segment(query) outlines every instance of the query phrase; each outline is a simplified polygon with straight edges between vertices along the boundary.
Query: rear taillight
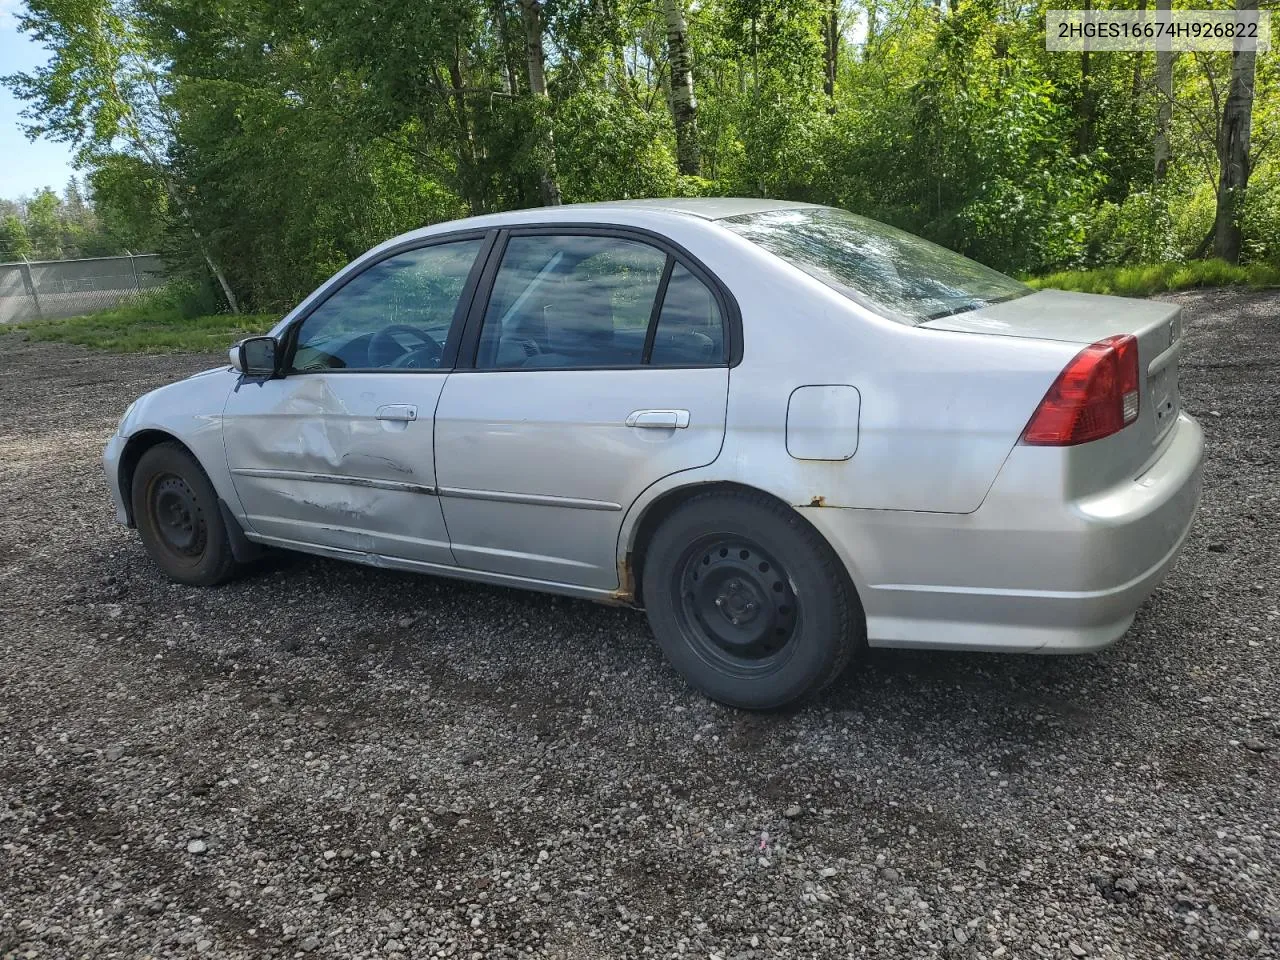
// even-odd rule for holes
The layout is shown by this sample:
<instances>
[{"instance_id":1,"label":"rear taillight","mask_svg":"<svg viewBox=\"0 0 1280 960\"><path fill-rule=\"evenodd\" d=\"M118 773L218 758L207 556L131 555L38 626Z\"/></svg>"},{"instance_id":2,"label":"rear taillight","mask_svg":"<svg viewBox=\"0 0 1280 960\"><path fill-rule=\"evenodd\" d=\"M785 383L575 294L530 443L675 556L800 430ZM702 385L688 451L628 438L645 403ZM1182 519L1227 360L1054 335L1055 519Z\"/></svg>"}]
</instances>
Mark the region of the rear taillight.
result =
<instances>
[{"instance_id":1,"label":"rear taillight","mask_svg":"<svg viewBox=\"0 0 1280 960\"><path fill-rule=\"evenodd\" d=\"M1104 339L1085 348L1061 372L1046 394L1023 432L1022 442L1026 444L1060 446L1075 445L1106 437L1119 431L1136 420L1139 412L1139 374L1137 341L1133 335L1119 335Z\"/></svg>"}]
</instances>

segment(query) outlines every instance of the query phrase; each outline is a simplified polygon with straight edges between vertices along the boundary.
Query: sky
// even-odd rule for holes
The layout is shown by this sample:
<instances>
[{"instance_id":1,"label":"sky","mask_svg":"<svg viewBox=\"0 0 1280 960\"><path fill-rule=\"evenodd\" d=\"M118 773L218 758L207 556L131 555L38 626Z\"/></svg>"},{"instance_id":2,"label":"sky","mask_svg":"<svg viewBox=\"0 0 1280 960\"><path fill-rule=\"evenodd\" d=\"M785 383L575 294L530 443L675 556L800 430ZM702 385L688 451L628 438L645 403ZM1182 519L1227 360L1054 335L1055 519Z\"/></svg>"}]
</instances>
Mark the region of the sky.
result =
<instances>
[{"instance_id":1,"label":"sky","mask_svg":"<svg viewBox=\"0 0 1280 960\"><path fill-rule=\"evenodd\" d=\"M22 105L13 98L6 87L0 86L0 198L13 199L30 194L47 185L60 193L74 172L70 147L45 140L30 142L19 128L19 115ZM14 15L21 0L0 0L0 75L29 70L44 63L47 58L42 49L18 31Z\"/></svg>"}]
</instances>

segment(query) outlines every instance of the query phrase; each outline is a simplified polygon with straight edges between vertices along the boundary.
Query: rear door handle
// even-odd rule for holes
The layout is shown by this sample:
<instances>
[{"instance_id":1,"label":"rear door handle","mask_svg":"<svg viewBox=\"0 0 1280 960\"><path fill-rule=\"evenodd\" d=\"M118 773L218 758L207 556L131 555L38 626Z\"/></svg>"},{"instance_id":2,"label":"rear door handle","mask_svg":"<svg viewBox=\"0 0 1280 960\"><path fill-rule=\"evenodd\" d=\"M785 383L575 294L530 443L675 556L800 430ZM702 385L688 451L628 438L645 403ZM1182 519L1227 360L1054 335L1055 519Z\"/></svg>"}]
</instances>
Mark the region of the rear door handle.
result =
<instances>
[{"instance_id":1,"label":"rear door handle","mask_svg":"<svg viewBox=\"0 0 1280 960\"><path fill-rule=\"evenodd\" d=\"M634 410L626 419L625 424L630 427L649 429L681 429L689 427L690 415L689 410L670 409Z\"/></svg>"},{"instance_id":2,"label":"rear door handle","mask_svg":"<svg viewBox=\"0 0 1280 960\"><path fill-rule=\"evenodd\" d=\"M415 405L407 404L392 404L380 406L377 410L376 415L378 420L395 421L415 421L417 417L417 409Z\"/></svg>"}]
</instances>

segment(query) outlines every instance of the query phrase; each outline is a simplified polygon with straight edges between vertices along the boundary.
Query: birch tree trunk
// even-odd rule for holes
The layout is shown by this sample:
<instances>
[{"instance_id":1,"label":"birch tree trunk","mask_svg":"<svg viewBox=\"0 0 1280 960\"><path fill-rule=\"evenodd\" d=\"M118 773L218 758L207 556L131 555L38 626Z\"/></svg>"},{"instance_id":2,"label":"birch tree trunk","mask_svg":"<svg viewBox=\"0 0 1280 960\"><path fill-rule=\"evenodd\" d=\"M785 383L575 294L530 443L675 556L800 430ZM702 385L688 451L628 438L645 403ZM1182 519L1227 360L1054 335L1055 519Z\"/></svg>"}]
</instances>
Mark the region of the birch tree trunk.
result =
<instances>
[{"instance_id":1,"label":"birch tree trunk","mask_svg":"<svg viewBox=\"0 0 1280 960\"><path fill-rule=\"evenodd\" d=\"M663 0L670 65L671 107L677 142L677 162L680 173L695 176L700 174L700 156L697 123L697 111L692 64L687 35L687 24L683 0Z\"/></svg>"},{"instance_id":2,"label":"birch tree trunk","mask_svg":"<svg viewBox=\"0 0 1280 960\"><path fill-rule=\"evenodd\" d=\"M545 71L545 60L540 0L520 0L520 4L525 34L527 69L534 109L535 135L535 157L539 170L539 184L541 199L545 206L561 205L561 192L556 178L554 134Z\"/></svg>"},{"instance_id":3,"label":"birch tree trunk","mask_svg":"<svg viewBox=\"0 0 1280 960\"><path fill-rule=\"evenodd\" d=\"M1173 81L1174 51L1156 50L1156 63L1157 120L1153 146L1153 178L1155 183L1160 184L1166 178L1168 165L1171 158L1170 135L1173 105ZM1157 14L1170 12L1171 8L1171 0L1156 0Z\"/></svg>"},{"instance_id":4,"label":"birch tree trunk","mask_svg":"<svg viewBox=\"0 0 1280 960\"><path fill-rule=\"evenodd\" d=\"M1215 223L1215 254L1229 263L1238 264L1242 239L1239 220L1250 173L1250 143L1255 81L1256 51L1236 49L1232 54L1232 66L1229 88L1218 132L1219 179ZM1258 0L1237 0L1236 9L1240 11L1258 10Z\"/></svg>"}]
</instances>

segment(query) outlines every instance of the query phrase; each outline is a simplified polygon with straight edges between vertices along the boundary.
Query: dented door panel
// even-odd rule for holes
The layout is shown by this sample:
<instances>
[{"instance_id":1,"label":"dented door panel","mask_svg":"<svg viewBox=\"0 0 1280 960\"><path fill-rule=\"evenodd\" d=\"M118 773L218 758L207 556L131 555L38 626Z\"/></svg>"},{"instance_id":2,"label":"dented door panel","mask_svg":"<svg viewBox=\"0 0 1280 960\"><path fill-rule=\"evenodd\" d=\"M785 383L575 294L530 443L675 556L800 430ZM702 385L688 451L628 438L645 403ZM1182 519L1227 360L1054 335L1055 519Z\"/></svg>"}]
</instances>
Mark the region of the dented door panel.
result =
<instances>
[{"instance_id":1,"label":"dented door panel","mask_svg":"<svg viewBox=\"0 0 1280 960\"><path fill-rule=\"evenodd\" d=\"M228 400L224 431L229 468L251 532L260 536L430 562L453 563L436 490L432 448L433 413L446 375L421 372L299 373L284 379L241 383Z\"/></svg>"}]
</instances>

